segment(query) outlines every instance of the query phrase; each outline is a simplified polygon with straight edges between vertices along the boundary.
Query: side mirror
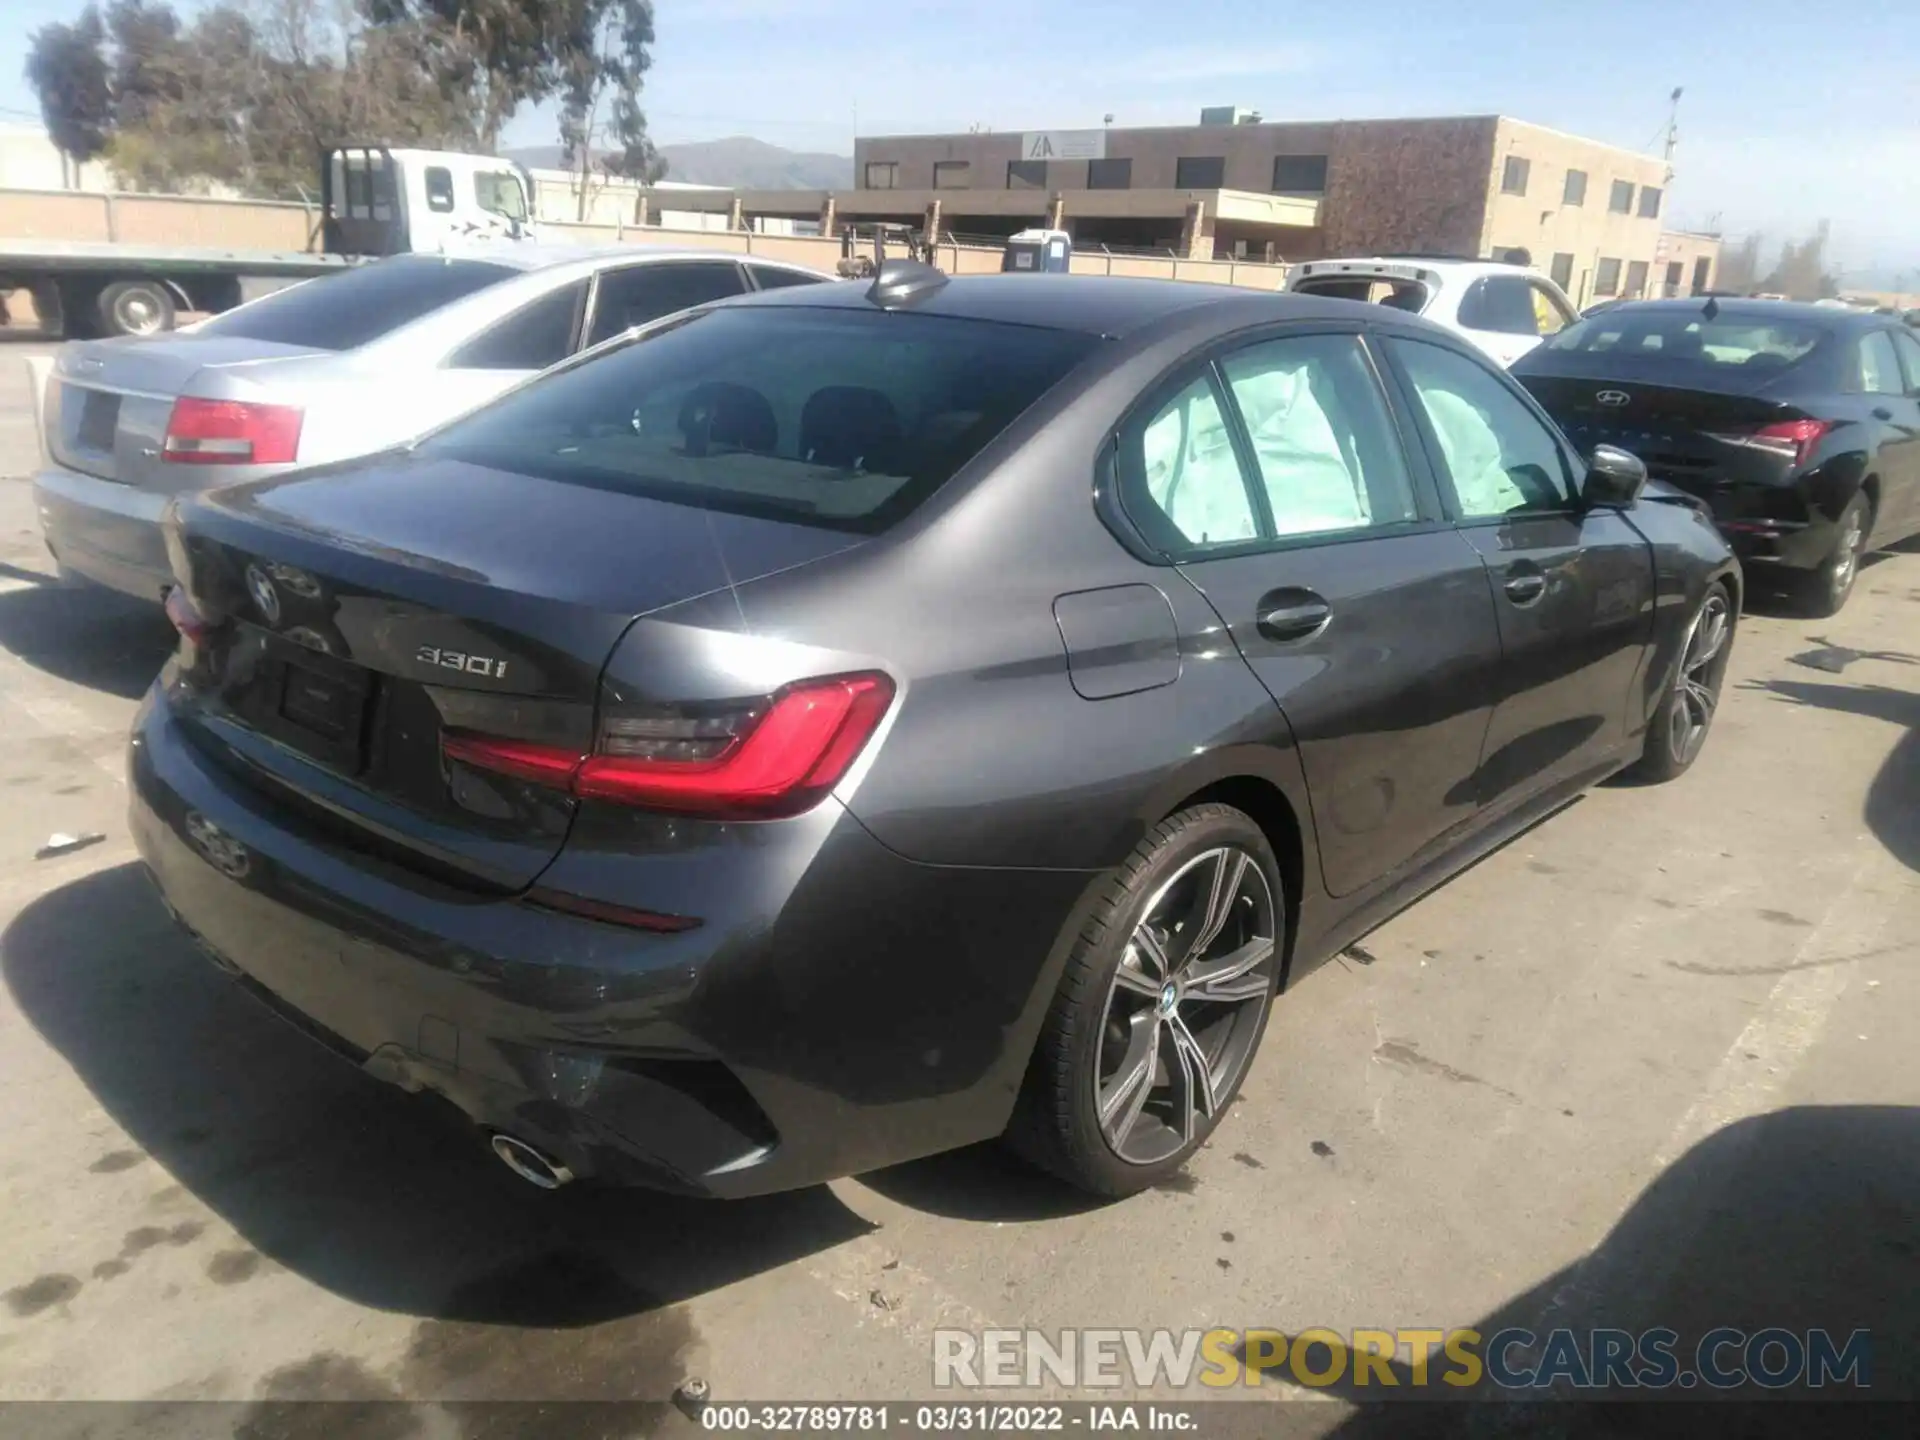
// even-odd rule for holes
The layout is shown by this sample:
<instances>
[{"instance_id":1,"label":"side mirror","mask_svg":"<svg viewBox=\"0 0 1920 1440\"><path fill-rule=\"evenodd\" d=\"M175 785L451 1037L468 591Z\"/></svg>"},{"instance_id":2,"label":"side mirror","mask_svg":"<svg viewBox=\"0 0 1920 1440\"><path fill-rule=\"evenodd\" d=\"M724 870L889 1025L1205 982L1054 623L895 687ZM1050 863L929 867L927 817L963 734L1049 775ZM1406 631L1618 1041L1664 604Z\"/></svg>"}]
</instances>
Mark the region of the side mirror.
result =
<instances>
[{"instance_id":1,"label":"side mirror","mask_svg":"<svg viewBox=\"0 0 1920 1440\"><path fill-rule=\"evenodd\" d=\"M1625 508L1637 502L1649 478L1645 463L1630 452L1608 445L1599 445L1593 450L1582 486L1582 498L1590 507Z\"/></svg>"}]
</instances>

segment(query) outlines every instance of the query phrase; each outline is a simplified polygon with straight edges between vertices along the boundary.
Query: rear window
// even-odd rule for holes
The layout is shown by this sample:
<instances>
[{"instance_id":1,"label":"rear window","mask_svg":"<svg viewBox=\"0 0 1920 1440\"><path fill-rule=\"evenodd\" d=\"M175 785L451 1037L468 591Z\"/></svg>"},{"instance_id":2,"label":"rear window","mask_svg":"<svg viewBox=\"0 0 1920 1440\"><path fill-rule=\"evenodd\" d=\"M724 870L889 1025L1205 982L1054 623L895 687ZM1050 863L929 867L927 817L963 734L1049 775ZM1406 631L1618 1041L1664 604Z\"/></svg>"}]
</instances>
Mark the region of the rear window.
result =
<instances>
[{"instance_id":1,"label":"rear window","mask_svg":"<svg viewBox=\"0 0 1920 1440\"><path fill-rule=\"evenodd\" d=\"M1797 362L1817 348L1827 333L1816 325L1789 318L1723 315L1710 320L1693 310L1654 310L1619 305L1593 314L1558 333L1545 343L1548 351L1628 357L1726 369L1781 370Z\"/></svg>"},{"instance_id":2,"label":"rear window","mask_svg":"<svg viewBox=\"0 0 1920 1440\"><path fill-rule=\"evenodd\" d=\"M1420 282L1397 280L1379 280L1362 277L1331 277L1323 279L1308 279L1291 288L1295 293L1386 305L1413 313L1420 313L1426 308L1430 295L1428 288Z\"/></svg>"},{"instance_id":3,"label":"rear window","mask_svg":"<svg viewBox=\"0 0 1920 1440\"><path fill-rule=\"evenodd\" d=\"M896 312L748 306L707 311L540 380L423 441L421 452L560 481L623 491L704 508L770 516L830 528L876 534L920 503L1080 361L1098 341L1085 334Z\"/></svg>"},{"instance_id":4,"label":"rear window","mask_svg":"<svg viewBox=\"0 0 1920 1440\"><path fill-rule=\"evenodd\" d=\"M477 261L406 255L358 267L296 285L203 324L199 333L342 352L367 344L441 307L520 273L515 268Z\"/></svg>"}]
</instances>

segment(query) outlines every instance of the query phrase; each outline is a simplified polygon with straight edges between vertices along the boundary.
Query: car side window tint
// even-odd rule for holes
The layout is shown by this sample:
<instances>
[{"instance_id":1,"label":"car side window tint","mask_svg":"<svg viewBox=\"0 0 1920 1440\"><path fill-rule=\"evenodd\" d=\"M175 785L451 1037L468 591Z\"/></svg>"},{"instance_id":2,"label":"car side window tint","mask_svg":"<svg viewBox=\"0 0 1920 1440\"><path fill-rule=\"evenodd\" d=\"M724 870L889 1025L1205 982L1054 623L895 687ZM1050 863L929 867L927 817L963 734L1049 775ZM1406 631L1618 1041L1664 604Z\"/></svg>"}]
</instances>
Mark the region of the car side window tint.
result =
<instances>
[{"instance_id":1,"label":"car side window tint","mask_svg":"<svg viewBox=\"0 0 1920 1440\"><path fill-rule=\"evenodd\" d=\"M689 308L742 293L745 283L738 267L730 262L660 261L607 272L601 276L588 343L594 345L628 330Z\"/></svg>"},{"instance_id":2,"label":"car side window tint","mask_svg":"<svg viewBox=\"0 0 1920 1440\"><path fill-rule=\"evenodd\" d=\"M1532 297L1534 287L1518 276L1489 276L1476 281L1462 299L1458 313L1459 324L1467 328L1497 333L1532 336L1540 333Z\"/></svg>"},{"instance_id":3,"label":"car side window tint","mask_svg":"<svg viewBox=\"0 0 1920 1440\"><path fill-rule=\"evenodd\" d=\"M1208 375L1202 374L1153 410L1147 417L1128 426L1121 436L1120 470L1122 506L1154 547L1178 558L1256 538L1260 532L1253 504L1216 391Z\"/></svg>"},{"instance_id":4,"label":"car side window tint","mask_svg":"<svg viewBox=\"0 0 1920 1440\"><path fill-rule=\"evenodd\" d=\"M554 291L523 306L476 336L448 357L447 368L502 370L541 370L557 363L571 352L576 325L587 282L583 280Z\"/></svg>"},{"instance_id":5,"label":"car side window tint","mask_svg":"<svg viewBox=\"0 0 1920 1440\"><path fill-rule=\"evenodd\" d=\"M1920 340L1906 332L1892 332L1895 346L1904 364L1907 382L1907 394L1920 396Z\"/></svg>"},{"instance_id":6,"label":"car side window tint","mask_svg":"<svg viewBox=\"0 0 1920 1440\"><path fill-rule=\"evenodd\" d=\"M1857 359L1860 392L1872 394L1905 394L1906 388L1891 334L1885 331L1874 331L1862 337L1857 346Z\"/></svg>"},{"instance_id":7,"label":"car side window tint","mask_svg":"<svg viewBox=\"0 0 1920 1440\"><path fill-rule=\"evenodd\" d=\"M1281 537L1401 523L1419 518L1413 490L1392 417L1356 335L1313 335L1280 339L1249 346L1222 359L1221 367L1248 434L1277 535Z\"/></svg>"},{"instance_id":8,"label":"car side window tint","mask_svg":"<svg viewBox=\"0 0 1920 1440\"><path fill-rule=\"evenodd\" d=\"M1551 429L1481 363L1449 348L1394 338L1388 342L1406 370L1420 408L1438 445L1441 474L1453 492L1456 514L1465 519L1562 510L1572 505L1573 481L1562 445Z\"/></svg>"},{"instance_id":9,"label":"car side window tint","mask_svg":"<svg viewBox=\"0 0 1920 1440\"><path fill-rule=\"evenodd\" d=\"M763 290L824 283L823 277L810 275L803 272L749 263L747 267L757 287Z\"/></svg>"},{"instance_id":10,"label":"car side window tint","mask_svg":"<svg viewBox=\"0 0 1920 1440\"><path fill-rule=\"evenodd\" d=\"M1537 333L1543 336L1553 335L1572 322L1573 318L1548 291L1538 285L1529 285Z\"/></svg>"}]
</instances>

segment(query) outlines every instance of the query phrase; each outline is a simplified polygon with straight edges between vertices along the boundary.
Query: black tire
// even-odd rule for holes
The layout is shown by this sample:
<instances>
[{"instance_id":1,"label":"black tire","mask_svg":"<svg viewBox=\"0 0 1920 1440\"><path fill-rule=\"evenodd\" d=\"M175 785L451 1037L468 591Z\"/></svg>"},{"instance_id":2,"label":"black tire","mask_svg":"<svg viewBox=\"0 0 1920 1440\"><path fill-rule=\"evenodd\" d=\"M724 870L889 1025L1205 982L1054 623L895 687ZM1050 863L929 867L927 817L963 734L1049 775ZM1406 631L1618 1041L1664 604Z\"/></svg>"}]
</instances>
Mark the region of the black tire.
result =
<instances>
[{"instance_id":1,"label":"black tire","mask_svg":"<svg viewBox=\"0 0 1920 1440\"><path fill-rule=\"evenodd\" d=\"M143 279L112 282L101 291L95 306L101 332L109 336L145 336L165 333L175 327L176 307L173 297L163 284Z\"/></svg>"},{"instance_id":2,"label":"black tire","mask_svg":"<svg viewBox=\"0 0 1920 1440\"><path fill-rule=\"evenodd\" d=\"M1112 875L1074 945L1038 1041L1008 1139L1024 1157L1081 1189L1114 1198L1158 1185L1177 1171L1217 1127L1257 1054L1278 980L1289 904L1271 847L1261 829L1242 811L1210 802L1182 811L1155 827ZM1138 1093L1127 1089L1123 1072L1140 1075ZM1265 941L1265 957L1235 970ZM1113 1101L1103 1128L1100 1099L1103 1093ZM1174 913L1184 917L1168 929L1158 921Z\"/></svg>"},{"instance_id":3,"label":"black tire","mask_svg":"<svg viewBox=\"0 0 1920 1440\"><path fill-rule=\"evenodd\" d=\"M1870 505L1865 493L1856 493L1843 510L1837 523L1835 545L1826 559L1802 583L1801 598L1803 611L1813 618L1826 618L1837 614L1845 605L1853 590L1866 549L1872 518Z\"/></svg>"},{"instance_id":4,"label":"black tire","mask_svg":"<svg viewBox=\"0 0 1920 1440\"><path fill-rule=\"evenodd\" d=\"M1649 723L1642 755L1628 772L1636 778L1653 784L1673 780L1688 770L1702 751L1717 709L1735 637L1737 611L1725 583L1714 582L1697 607L1685 633L1670 682Z\"/></svg>"}]
</instances>

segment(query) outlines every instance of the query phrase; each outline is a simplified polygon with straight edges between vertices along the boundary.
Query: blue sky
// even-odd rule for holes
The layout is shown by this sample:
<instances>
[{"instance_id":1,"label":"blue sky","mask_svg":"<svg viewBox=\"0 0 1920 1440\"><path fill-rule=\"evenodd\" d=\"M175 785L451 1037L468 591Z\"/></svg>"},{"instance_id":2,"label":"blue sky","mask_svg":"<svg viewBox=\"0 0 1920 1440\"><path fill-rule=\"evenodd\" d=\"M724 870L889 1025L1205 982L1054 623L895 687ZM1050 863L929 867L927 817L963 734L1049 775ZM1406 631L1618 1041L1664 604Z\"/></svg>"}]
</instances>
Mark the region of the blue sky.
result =
<instances>
[{"instance_id":1,"label":"blue sky","mask_svg":"<svg viewBox=\"0 0 1920 1440\"><path fill-rule=\"evenodd\" d=\"M1427 0L1378 0L1352 12L1336 5L1277 6L1269 0L1202 0L1179 13L1163 0L981 0L955 5L864 0L656 0L659 41L644 103L657 139L674 141L747 133L788 147L849 152L856 122L861 133L1093 127L1109 112L1119 124L1190 123L1202 104L1243 104L1277 120L1496 112L1631 147L1658 148L1672 87L1685 86L1670 217L1675 224L1783 234L1830 219L1837 259L1852 269L1920 271L1920 40L1911 0L1854 0L1831 11L1796 0L1537 0L1450 6ZM9 23L0 39L0 119L30 118L36 103L22 76L27 31L77 11L77 0L6 0ZM551 114L529 113L510 126L510 144L555 141Z\"/></svg>"}]
</instances>

